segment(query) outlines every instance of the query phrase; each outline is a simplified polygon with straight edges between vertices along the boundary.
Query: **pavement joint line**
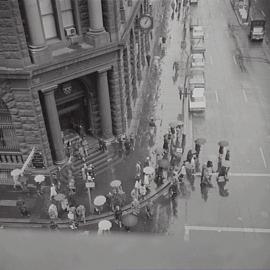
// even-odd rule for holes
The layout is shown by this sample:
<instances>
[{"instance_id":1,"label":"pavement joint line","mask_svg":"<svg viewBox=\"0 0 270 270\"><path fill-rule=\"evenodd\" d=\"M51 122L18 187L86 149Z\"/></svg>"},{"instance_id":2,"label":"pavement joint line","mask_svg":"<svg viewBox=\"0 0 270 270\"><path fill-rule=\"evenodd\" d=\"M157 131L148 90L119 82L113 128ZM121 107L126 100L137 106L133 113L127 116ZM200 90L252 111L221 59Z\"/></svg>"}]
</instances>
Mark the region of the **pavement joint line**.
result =
<instances>
[{"instance_id":1,"label":"pavement joint line","mask_svg":"<svg viewBox=\"0 0 270 270\"><path fill-rule=\"evenodd\" d=\"M189 235L190 230L191 231L208 231L227 232L236 232L253 233L270 233L270 229L266 228L258 228L240 227L225 227L207 226L195 226L185 225L185 235L187 231Z\"/></svg>"},{"instance_id":2,"label":"pavement joint line","mask_svg":"<svg viewBox=\"0 0 270 270\"><path fill-rule=\"evenodd\" d=\"M215 94L217 103L219 103L219 100L217 91L215 91Z\"/></svg>"},{"instance_id":3,"label":"pavement joint line","mask_svg":"<svg viewBox=\"0 0 270 270\"><path fill-rule=\"evenodd\" d=\"M248 100L246 92L244 88L242 88L242 92L244 97L245 102L248 103Z\"/></svg>"},{"instance_id":4,"label":"pavement joint line","mask_svg":"<svg viewBox=\"0 0 270 270\"><path fill-rule=\"evenodd\" d=\"M267 164L265 159L262 147L259 148L261 155L264 165L264 167L267 168Z\"/></svg>"},{"instance_id":5,"label":"pavement joint line","mask_svg":"<svg viewBox=\"0 0 270 270\"><path fill-rule=\"evenodd\" d=\"M235 55L233 55L233 60L235 64L236 65L237 65L237 61L236 60Z\"/></svg>"}]
</instances>

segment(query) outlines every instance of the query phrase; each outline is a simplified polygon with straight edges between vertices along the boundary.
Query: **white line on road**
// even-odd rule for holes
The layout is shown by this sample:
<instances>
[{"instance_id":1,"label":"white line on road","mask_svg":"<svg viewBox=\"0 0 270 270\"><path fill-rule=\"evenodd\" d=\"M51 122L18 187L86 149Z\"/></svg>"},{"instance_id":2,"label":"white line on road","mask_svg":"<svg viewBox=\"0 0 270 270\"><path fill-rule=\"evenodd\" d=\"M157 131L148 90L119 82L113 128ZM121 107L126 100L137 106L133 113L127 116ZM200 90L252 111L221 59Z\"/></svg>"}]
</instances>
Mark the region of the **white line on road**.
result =
<instances>
[{"instance_id":1,"label":"white line on road","mask_svg":"<svg viewBox=\"0 0 270 270\"><path fill-rule=\"evenodd\" d=\"M213 65L213 59L211 55L209 57L210 64Z\"/></svg>"},{"instance_id":2,"label":"white line on road","mask_svg":"<svg viewBox=\"0 0 270 270\"><path fill-rule=\"evenodd\" d=\"M270 229L260 228L250 228L226 227L219 227L197 226L193 226L185 225L185 235L188 234L189 236L189 231L208 231L227 232L238 232L255 233L270 233Z\"/></svg>"},{"instance_id":3,"label":"white line on road","mask_svg":"<svg viewBox=\"0 0 270 270\"><path fill-rule=\"evenodd\" d=\"M242 89L242 91L244 98L244 99L247 104L248 100L247 95L245 89Z\"/></svg>"},{"instance_id":4,"label":"white line on road","mask_svg":"<svg viewBox=\"0 0 270 270\"><path fill-rule=\"evenodd\" d=\"M233 55L233 60L235 64L236 65L237 65L237 61L236 60L235 55Z\"/></svg>"},{"instance_id":5,"label":"white line on road","mask_svg":"<svg viewBox=\"0 0 270 270\"><path fill-rule=\"evenodd\" d=\"M264 165L264 167L267 168L267 166L266 162L262 148L261 147L259 148L261 155Z\"/></svg>"},{"instance_id":6,"label":"white line on road","mask_svg":"<svg viewBox=\"0 0 270 270\"><path fill-rule=\"evenodd\" d=\"M270 173L229 173L229 176L244 177L270 177ZM201 176L201 173L195 173L195 176Z\"/></svg>"},{"instance_id":7,"label":"white line on road","mask_svg":"<svg viewBox=\"0 0 270 270\"><path fill-rule=\"evenodd\" d=\"M261 10L261 14L262 13L265 18L266 16L263 10Z\"/></svg>"},{"instance_id":8,"label":"white line on road","mask_svg":"<svg viewBox=\"0 0 270 270\"><path fill-rule=\"evenodd\" d=\"M217 91L215 91L215 94L217 103L219 103L219 100Z\"/></svg>"}]
</instances>

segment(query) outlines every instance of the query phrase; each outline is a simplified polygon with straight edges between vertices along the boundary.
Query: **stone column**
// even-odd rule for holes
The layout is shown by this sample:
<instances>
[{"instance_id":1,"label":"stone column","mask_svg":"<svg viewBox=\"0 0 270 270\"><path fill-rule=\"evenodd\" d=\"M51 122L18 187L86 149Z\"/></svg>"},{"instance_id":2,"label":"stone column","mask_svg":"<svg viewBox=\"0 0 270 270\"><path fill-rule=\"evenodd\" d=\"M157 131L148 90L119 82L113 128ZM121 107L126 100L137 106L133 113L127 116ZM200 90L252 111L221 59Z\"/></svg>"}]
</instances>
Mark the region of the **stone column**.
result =
<instances>
[{"instance_id":1,"label":"stone column","mask_svg":"<svg viewBox=\"0 0 270 270\"><path fill-rule=\"evenodd\" d=\"M23 0L24 2L24 6L28 28L28 32L30 37L30 40L31 44L29 45L30 51L32 58L35 63L43 62L47 62L50 61L50 56L51 56L48 52L48 50L44 36L41 19L38 5L37 0Z\"/></svg>"},{"instance_id":2,"label":"stone column","mask_svg":"<svg viewBox=\"0 0 270 270\"><path fill-rule=\"evenodd\" d=\"M102 9L101 0L88 0L89 23L90 26L89 31L87 34L87 41L91 44L96 47L104 45L108 43L109 41L109 33L105 31L103 23L103 16Z\"/></svg>"},{"instance_id":3,"label":"stone column","mask_svg":"<svg viewBox=\"0 0 270 270\"><path fill-rule=\"evenodd\" d=\"M47 122L49 130L49 135L51 140L52 151L54 155L54 163L58 165L61 164L65 163L66 159L66 157L63 143L61 135L60 122L59 123L58 113L57 109L54 95L54 91L57 87L56 85L42 90L44 98L46 115L47 117Z\"/></svg>"},{"instance_id":4,"label":"stone column","mask_svg":"<svg viewBox=\"0 0 270 270\"><path fill-rule=\"evenodd\" d=\"M108 68L98 71L97 80L97 85L98 97L99 107L101 119L102 137L105 139L109 139L113 137L112 130L112 124L111 109L109 92L108 79L107 72Z\"/></svg>"}]
</instances>

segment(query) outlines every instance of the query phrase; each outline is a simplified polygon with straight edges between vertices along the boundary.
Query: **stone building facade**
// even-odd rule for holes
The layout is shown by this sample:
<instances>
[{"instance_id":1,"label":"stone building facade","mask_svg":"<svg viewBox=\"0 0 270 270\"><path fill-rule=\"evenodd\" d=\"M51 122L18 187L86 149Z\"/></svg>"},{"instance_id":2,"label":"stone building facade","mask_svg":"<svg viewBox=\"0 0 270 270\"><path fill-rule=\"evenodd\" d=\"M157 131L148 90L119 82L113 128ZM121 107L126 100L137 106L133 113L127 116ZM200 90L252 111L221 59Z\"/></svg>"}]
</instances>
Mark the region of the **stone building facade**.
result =
<instances>
[{"instance_id":1,"label":"stone building facade","mask_svg":"<svg viewBox=\"0 0 270 270\"><path fill-rule=\"evenodd\" d=\"M145 56L151 53L151 46L153 42L153 33L142 31L138 26L139 17L143 14L148 14L152 12L152 4L147 0L0 0L0 159L1 171L8 171L22 166L34 146L44 165L38 169L43 173L47 173L66 161L64 143L66 136L70 136L70 131L74 130L74 134L83 132L86 136L99 137L110 140L119 135L127 132L140 89L142 77L142 72L146 66ZM30 166L28 170L36 170Z\"/></svg>"}]
</instances>

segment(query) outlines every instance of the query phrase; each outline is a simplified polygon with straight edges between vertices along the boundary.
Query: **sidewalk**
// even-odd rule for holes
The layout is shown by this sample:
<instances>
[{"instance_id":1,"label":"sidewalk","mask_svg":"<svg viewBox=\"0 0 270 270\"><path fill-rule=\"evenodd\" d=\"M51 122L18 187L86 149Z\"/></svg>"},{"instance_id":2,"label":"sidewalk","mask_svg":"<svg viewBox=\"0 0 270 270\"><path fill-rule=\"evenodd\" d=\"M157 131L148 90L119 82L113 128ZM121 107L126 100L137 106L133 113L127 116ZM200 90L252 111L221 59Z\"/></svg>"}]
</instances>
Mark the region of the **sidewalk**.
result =
<instances>
[{"instance_id":1,"label":"sidewalk","mask_svg":"<svg viewBox=\"0 0 270 270\"><path fill-rule=\"evenodd\" d=\"M170 122L179 120L183 120L183 114L182 101L179 100L178 87L182 82L183 78L180 75L174 84L172 77L174 76L173 65L174 60L181 61L181 50L180 46L181 42L181 22L177 21L177 17L172 21L169 15L168 35L167 42L167 52L161 62L161 68L162 72L160 78L161 82L157 90L157 85L152 83L153 79L149 68L145 74L145 79L142 83L141 96L143 102L138 101L133 122L131 122L129 133L137 134L136 130L139 130L136 142L136 149L127 157L115 164L111 164L109 169L96 177L96 187L92 192L92 201L98 195L104 195L111 191L110 182L115 179L120 179L122 182L122 186L127 196L127 201L128 205L123 208L125 213L130 211L130 206L131 198L130 193L134 186L135 166L136 161L140 160L143 161L149 155L152 159L152 166L155 167L154 150L160 147L162 148L163 136L168 130ZM41 198L32 195L23 197L33 213L30 218L18 218L17 207L6 206L6 211L8 211L8 216L2 215L5 213L0 206L0 224L9 227L48 227L49 221L47 212L49 204L49 190L45 189L44 194ZM155 199L168 188L169 183L167 182L157 189L155 183L151 184L151 191L141 203L142 207L150 198ZM149 119L148 115L152 115L154 114L157 120L157 134L154 145L149 145ZM81 226L97 223L100 219L113 219L113 212L107 212L100 215L88 215L86 224L81 224ZM89 203L86 190L82 185L82 190L76 202L86 206L86 210L89 214ZM59 219L58 222L60 228L68 227L68 219ZM157 55L159 48L156 46L153 50L153 55Z\"/></svg>"}]
</instances>

